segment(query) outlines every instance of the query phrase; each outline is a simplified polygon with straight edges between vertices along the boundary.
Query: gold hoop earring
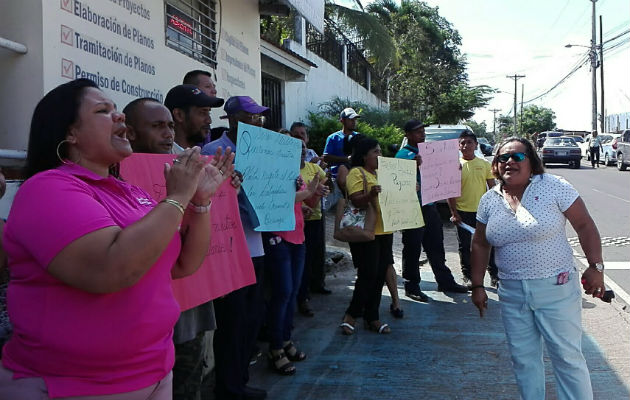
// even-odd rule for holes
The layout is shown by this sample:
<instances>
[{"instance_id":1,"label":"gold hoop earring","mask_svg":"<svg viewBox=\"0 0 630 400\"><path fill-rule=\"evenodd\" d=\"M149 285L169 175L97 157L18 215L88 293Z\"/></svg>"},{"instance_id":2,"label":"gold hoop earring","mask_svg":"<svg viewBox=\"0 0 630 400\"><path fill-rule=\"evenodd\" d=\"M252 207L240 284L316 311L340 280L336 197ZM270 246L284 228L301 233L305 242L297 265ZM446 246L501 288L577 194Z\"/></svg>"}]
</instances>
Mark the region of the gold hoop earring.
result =
<instances>
[{"instance_id":1,"label":"gold hoop earring","mask_svg":"<svg viewBox=\"0 0 630 400\"><path fill-rule=\"evenodd\" d=\"M65 164L69 164L69 162L65 159L61 157L60 153L60 149L61 145L68 142L69 141L65 139L60 142L59 143L56 148L56 154L61 163Z\"/></svg>"},{"instance_id":2,"label":"gold hoop earring","mask_svg":"<svg viewBox=\"0 0 630 400\"><path fill-rule=\"evenodd\" d=\"M65 139L60 142L59 143L56 148L56 154L61 163L68 165L73 163L76 164L81 160L80 156L79 155L79 159L77 162L73 162L72 160L62 158L60 154L60 149L62 144L67 143L71 143L66 139Z\"/></svg>"}]
</instances>

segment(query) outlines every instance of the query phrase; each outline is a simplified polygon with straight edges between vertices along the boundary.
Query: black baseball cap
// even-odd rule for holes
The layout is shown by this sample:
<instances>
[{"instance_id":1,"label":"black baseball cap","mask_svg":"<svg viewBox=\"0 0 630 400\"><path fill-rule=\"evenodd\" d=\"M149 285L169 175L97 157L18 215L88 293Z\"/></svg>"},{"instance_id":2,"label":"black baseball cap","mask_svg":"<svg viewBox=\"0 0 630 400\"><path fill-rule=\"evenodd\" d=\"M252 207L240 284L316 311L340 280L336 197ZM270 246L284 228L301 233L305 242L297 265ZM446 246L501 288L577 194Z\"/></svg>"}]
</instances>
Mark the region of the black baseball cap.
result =
<instances>
[{"instance_id":1,"label":"black baseball cap","mask_svg":"<svg viewBox=\"0 0 630 400\"><path fill-rule=\"evenodd\" d=\"M164 105L171 111L176 108L183 108L191 106L204 107L209 107L213 108L220 107L224 104L224 99L216 97L212 97L207 95L194 85L186 84L176 86L169 90L164 101Z\"/></svg>"},{"instance_id":2,"label":"black baseball cap","mask_svg":"<svg viewBox=\"0 0 630 400\"><path fill-rule=\"evenodd\" d=\"M410 119L412 120L407 121L404 126L403 130L407 133L419 128L428 126L428 124L426 124L419 120L415 119Z\"/></svg>"}]
</instances>

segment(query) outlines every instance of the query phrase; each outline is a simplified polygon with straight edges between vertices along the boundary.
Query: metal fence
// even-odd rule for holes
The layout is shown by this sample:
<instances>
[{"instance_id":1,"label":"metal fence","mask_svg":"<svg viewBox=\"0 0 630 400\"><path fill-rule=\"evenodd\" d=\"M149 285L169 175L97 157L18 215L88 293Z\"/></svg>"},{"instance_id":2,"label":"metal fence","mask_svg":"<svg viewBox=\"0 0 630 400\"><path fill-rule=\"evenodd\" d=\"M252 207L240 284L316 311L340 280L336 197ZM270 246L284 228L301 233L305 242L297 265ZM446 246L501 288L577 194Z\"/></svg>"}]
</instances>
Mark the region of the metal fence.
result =
<instances>
[{"instance_id":1,"label":"metal fence","mask_svg":"<svg viewBox=\"0 0 630 400\"><path fill-rule=\"evenodd\" d=\"M311 24L307 24L307 36L306 45L307 49L313 52L338 69L343 71L343 65L342 61L343 53L343 46L337 39L333 33L328 27L328 22L323 34L317 31Z\"/></svg>"}]
</instances>

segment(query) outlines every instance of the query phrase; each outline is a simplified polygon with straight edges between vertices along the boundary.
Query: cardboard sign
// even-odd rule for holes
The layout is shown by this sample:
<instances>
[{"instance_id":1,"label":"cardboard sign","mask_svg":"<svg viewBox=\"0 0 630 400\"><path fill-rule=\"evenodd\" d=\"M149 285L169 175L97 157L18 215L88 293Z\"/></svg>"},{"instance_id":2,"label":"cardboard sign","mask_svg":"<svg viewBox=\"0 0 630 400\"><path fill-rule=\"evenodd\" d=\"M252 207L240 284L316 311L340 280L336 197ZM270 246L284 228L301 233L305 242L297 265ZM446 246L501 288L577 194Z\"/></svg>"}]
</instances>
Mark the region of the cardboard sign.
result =
<instances>
[{"instance_id":1,"label":"cardboard sign","mask_svg":"<svg viewBox=\"0 0 630 400\"><path fill-rule=\"evenodd\" d=\"M427 142L418 144L419 153L422 158L422 164L420 168L421 176L421 187L422 205L449 198L461 196L461 173L459 159L459 143L458 139L452 139L443 141Z\"/></svg>"},{"instance_id":2,"label":"cardboard sign","mask_svg":"<svg viewBox=\"0 0 630 400\"><path fill-rule=\"evenodd\" d=\"M172 281L173 291L182 311L189 309L248 285L255 283L256 279L239 214L236 192L228 178L212 197L211 222L212 226L210 247L207 256L198 270L193 275ZM120 163L120 174L126 181L143 189L159 202L166 196L166 188L163 170L165 162L171 163L177 155L134 154Z\"/></svg>"},{"instance_id":3,"label":"cardboard sign","mask_svg":"<svg viewBox=\"0 0 630 400\"><path fill-rule=\"evenodd\" d=\"M424 226L424 222L419 201L416 192L416 161L394 158L379 157L378 158L378 184L381 186L382 190L378 197L381 211L384 230L390 232L403 229L407 229L418 228Z\"/></svg>"},{"instance_id":4,"label":"cardboard sign","mask_svg":"<svg viewBox=\"0 0 630 400\"><path fill-rule=\"evenodd\" d=\"M258 217L260 224L255 231L291 231L295 229L295 218L293 210L295 199L296 185L295 181L299 177L302 144L300 140L273 131L239 122L236 147L235 168L243 174L243 187Z\"/></svg>"}]
</instances>

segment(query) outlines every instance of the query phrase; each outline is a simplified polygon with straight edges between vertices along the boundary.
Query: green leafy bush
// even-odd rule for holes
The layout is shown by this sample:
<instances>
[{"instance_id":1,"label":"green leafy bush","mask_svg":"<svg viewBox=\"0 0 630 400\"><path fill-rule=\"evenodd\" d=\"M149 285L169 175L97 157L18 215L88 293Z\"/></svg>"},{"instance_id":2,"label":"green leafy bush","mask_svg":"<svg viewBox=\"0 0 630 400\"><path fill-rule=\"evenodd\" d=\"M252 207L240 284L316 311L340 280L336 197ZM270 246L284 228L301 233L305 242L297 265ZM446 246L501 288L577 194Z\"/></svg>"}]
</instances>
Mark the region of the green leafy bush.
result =
<instances>
[{"instance_id":1,"label":"green leafy bush","mask_svg":"<svg viewBox=\"0 0 630 400\"><path fill-rule=\"evenodd\" d=\"M392 124L388 124L380 126L375 126L369 123L366 118L362 118L358 121L356 130L365 135L373 138L379 141L384 156L391 157L395 156L395 150L391 148L391 145L399 145L404 135L401 128ZM309 131L309 147L315 150L318 154L322 154L325 144L326 138L332 133L338 131L342 128L337 116L334 117L321 114L309 113L310 128Z\"/></svg>"}]
</instances>

